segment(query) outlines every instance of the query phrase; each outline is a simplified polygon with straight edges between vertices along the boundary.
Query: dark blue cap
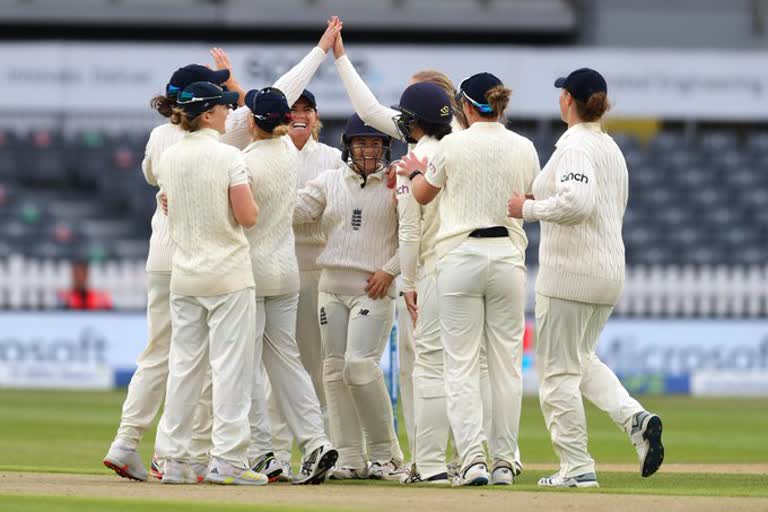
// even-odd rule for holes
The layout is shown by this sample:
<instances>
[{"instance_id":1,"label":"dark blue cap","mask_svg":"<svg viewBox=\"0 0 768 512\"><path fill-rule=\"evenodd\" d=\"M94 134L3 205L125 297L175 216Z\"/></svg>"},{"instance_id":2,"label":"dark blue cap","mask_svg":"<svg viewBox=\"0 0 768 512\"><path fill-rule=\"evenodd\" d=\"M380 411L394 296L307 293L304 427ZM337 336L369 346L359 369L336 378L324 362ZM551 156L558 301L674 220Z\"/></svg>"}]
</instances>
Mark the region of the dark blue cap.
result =
<instances>
[{"instance_id":1,"label":"dark blue cap","mask_svg":"<svg viewBox=\"0 0 768 512\"><path fill-rule=\"evenodd\" d=\"M417 119L430 123L439 124L450 124L453 117L453 110L450 99L446 92L439 86L430 82L420 82L410 85L402 94L398 105L392 108L414 115Z\"/></svg>"},{"instance_id":2,"label":"dark blue cap","mask_svg":"<svg viewBox=\"0 0 768 512\"><path fill-rule=\"evenodd\" d=\"M305 88L299 98L300 99L305 99L310 105L313 109L317 110L317 105L315 97L313 93L306 89Z\"/></svg>"},{"instance_id":3,"label":"dark blue cap","mask_svg":"<svg viewBox=\"0 0 768 512\"><path fill-rule=\"evenodd\" d=\"M386 141L390 141L390 136L364 123L358 114L353 114L348 120L343 134L341 139L348 144L352 137L376 137L384 139Z\"/></svg>"},{"instance_id":4,"label":"dark blue cap","mask_svg":"<svg viewBox=\"0 0 768 512\"><path fill-rule=\"evenodd\" d=\"M284 93L278 89L273 87L267 87L260 90L251 90L246 94L245 101L246 105L251 111L259 127L270 132L278 125L286 123L290 121L290 108L287 103Z\"/></svg>"},{"instance_id":5,"label":"dark blue cap","mask_svg":"<svg viewBox=\"0 0 768 512\"><path fill-rule=\"evenodd\" d=\"M239 93L235 92L225 91L220 86L213 83L203 81L199 81L191 84L184 88L177 98L177 104L190 117L195 117L209 110L217 105L236 105L239 98Z\"/></svg>"},{"instance_id":6,"label":"dark blue cap","mask_svg":"<svg viewBox=\"0 0 768 512\"><path fill-rule=\"evenodd\" d=\"M487 103L486 93L494 87L503 85L502 81L491 73L484 72L473 75L462 82L456 97L463 97L476 107L482 113L489 113L493 112L493 108Z\"/></svg>"},{"instance_id":7,"label":"dark blue cap","mask_svg":"<svg viewBox=\"0 0 768 512\"><path fill-rule=\"evenodd\" d=\"M209 82L220 85L230 79L230 72L228 69L218 70L212 70L204 66L196 64L190 64L175 71L166 87L166 95L170 97L175 96L182 90L194 82Z\"/></svg>"},{"instance_id":8,"label":"dark blue cap","mask_svg":"<svg viewBox=\"0 0 768 512\"><path fill-rule=\"evenodd\" d=\"M572 72L566 77L561 77L556 80L554 84L556 88L564 88L576 99L582 102L587 102L592 94L597 93L607 93L607 84L603 76L595 70L588 68L581 68Z\"/></svg>"}]
</instances>

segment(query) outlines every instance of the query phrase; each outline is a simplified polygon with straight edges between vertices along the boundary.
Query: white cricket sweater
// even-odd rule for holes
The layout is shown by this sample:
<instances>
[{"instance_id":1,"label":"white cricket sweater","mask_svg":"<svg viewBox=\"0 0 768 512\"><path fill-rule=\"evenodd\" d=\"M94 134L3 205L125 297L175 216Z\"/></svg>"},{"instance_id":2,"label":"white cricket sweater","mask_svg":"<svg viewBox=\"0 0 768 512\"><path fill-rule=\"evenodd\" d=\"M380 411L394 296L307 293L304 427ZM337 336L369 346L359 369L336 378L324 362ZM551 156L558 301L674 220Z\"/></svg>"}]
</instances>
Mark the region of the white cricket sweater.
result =
<instances>
[{"instance_id":1,"label":"white cricket sweater","mask_svg":"<svg viewBox=\"0 0 768 512\"><path fill-rule=\"evenodd\" d=\"M172 293L188 296L213 296L231 293L254 286L248 243L242 227L236 221L230 205L229 188L248 183L248 174L243 155L236 148L219 142L219 133L211 128L198 131L187 133L181 141L167 149L161 157L155 175L162 190L167 193L169 233L175 245L170 288Z\"/></svg>"},{"instance_id":2,"label":"white cricket sweater","mask_svg":"<svg viewBox=\"0 0 768 512\"><path fill-rule=\"evenodd\" d=\"M277 80L272 87L276 88L285 94L289 106L293 105L300 97L326 56L325 52L320 47L314 47L300 62ZM252 114L248 106L241 106L229 115L226 122L226 132L222 136L221 141L234 146L242 150L252 141L248 125L248 116Z\"/></svg>"},{"instance_id":3,"label":"white cricket sweater","mask_svg":"<svg viewBox=\"0 0 768 512\"><path fill-rule=\"evenodd\" d=\"M439 207L440 225L436 240L436 258L440 258L459 245L476 229L503 226L508 228L509 238L524 256L527 240L521 220L507 217L507 203L513 192L528 193L533 180L540 169L537 153L530 140L507 129L500 122L476 122L466 130L450 134L441 140L436 154L430 162L425 177L431 185L442 188Z\"/></svg>"},{"instance_id":4,"label":"white cricket sweater","mask_svg":"<svg viewBox=\"0 0 768 512\"><path fill-rule=\"evenodd\" d=\"M402 291L406 292L415 290L418 276L418 266L421 265L424 273L430 273L435 269L436 255L436 239L439 228L439 206L441 193L428 205L420 205L412 195L410 179L403 176L398 176L396 189L398 202L399 226L399 249L402 283ZM432 137L425 136L420 139L413 149L413 153L419 158L426 158L430 161L438 150L440 142Z\"/></svg>"},{"instance_id":5,"label":"white cricket sweater","mask_svg":"<svg viewBox=\"0 0 768 512\"><path fill-rule=\"evenodd\" d=\"M533 185L534 200L526 200L523 206L524 220L541 222L541 238L539 250L539 270L535 290L542 295L592 304L616 305L622 292L625 275L625 250L622 237L622 222L628 199L628 172L625 159L620 149L609 135L603 132L599 123L580 123L569 128L557 142L555 151L543 170L536 178Z\"/></svg>"},{"instance_id":6,"label":"white cricket sweater","mask_svg":"<svg viewBox=\"0 0 768 512\"><path fill-rule=\"evenodd\" d=\"M338 168L325 171L299 191L297 206L294 215L294 224L320 220L327 242L317 261L322 271L319 284L319 291L340 295L357 296L365 294L366 281L375 271L382 270L394 276L399 274L399 258L397 252L398 225L396 208L390 190L386 187L385 168L371 175L365 180L347 165ZM394 298L394 280L388 294Z\"/></svg>"},{"instance_id":7,"label":"white cricket sweater","mask_svg":"<svg viewBox=\"0 0 768 512\"><path fill-rule=\"evenodd\" d=\"M302 149L298 151L299 163L297 177L297 190L303 188L310 180L314 179L325 170L337 169L343 165L341 158L341 152L337 149L318 142L310 137ZM295 246L299 269L303 271L310 270L319 270L317 260L325 245L325 239L320 222L313 222L294 226Z\"/></svg>"},{"instance_id":8,"label":"white cricket sweater","mask_svg":"<svg viewBox=\"0 0 768 512\"><path fill-rule=\"evenodd\" d=\"M159 190L156 209L151 220L152 231L146 265L146 272L171 272L174 246L169 234L167 217L163 211L159 201L159 195L163 192ZM145 150L145 156L142 162L142 171L147 182L153 186L158 186L154 171L163 152L169 147L180 141L184 136L184 132L179 126L169 123L155 127L151 132Z\"/></svg>"},{"instance_id":9,"label":"white cricket sweater","mask_svg":"<svg viewBox=\"0 0 768 512\"><path fill-rule=\"evenodd\" d=\"M293 227L293 214L296 202L296 179L298 163L297 150L288 136L253 142L245 148L243 152L251 179L251 185L254 198L261 211L255 226L244 230L249 243L256 295L265 297L299 292L299 276L295 249Z\"/></svg>"}]
</instances>

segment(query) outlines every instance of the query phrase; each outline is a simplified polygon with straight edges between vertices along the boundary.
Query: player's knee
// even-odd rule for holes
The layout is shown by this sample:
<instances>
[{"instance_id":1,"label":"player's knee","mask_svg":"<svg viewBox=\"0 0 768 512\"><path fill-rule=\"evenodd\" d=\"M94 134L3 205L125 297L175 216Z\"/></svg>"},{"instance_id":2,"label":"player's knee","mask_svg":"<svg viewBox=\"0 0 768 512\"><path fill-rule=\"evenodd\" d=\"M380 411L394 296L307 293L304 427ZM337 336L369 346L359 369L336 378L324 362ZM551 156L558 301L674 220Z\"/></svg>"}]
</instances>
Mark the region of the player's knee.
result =
<instances>
[{"instance_id":1,"label":"player's knee","mask_svg":"<svg viewBox=\"0 0 768 512\"><path fill-rule=\"evenodd\" d=\"M323 382L331 382L342 381L344 372L345 364L344 358L340 357L333 357L328 357L323 360Z\"/></svg>"},{"instance_id":2,"label":"player's knee","mask_svg":"<svg viewBox=\"0 0 768 512\"><path fill-rule=\"evenodd\" d=\"M381 370L375 359L371 358L362 358L364 359L348 360L344 368L344 380L347 385L354 386L360 386L368 384L379 378L382 374Z\"/></svg>"}]
</instances>

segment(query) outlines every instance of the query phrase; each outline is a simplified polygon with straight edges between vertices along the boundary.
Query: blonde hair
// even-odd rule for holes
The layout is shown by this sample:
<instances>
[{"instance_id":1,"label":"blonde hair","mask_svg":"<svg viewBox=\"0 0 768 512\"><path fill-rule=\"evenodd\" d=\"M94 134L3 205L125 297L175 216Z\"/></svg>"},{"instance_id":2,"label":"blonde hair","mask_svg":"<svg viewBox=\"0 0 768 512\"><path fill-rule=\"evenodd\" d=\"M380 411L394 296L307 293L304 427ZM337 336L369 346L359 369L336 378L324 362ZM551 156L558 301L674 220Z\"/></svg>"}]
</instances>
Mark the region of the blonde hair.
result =
<instances>
[{"instance_id":1,"label":"blonde hair","mask_svg":"<svg viewBox=\"0 0 768 512\"><path fill-rule=\"evenodd\" d=\"M323 127L323 125L321 121L318 116L312 129L312 133L311 134L312 138L316 141L319 141L320 135L320 133Z\"/></svg>"},{"instance_id":2,"label":"blonde hair","mask_svg":"<svg viewBox=\"0 0 768 512\"><path fill-rule=\"evenodd\" d=\"M281 137L288 134L290 130L290 125L287 123L277 125L270 131L268 131L258 125L254 117L250 114L249 119L249 132L254 140L267 140Z\"/></svg>"},{"instance_id":3,"label":"blonde hair","mask_svg":"<svg viewBox=\"0 0 768 512\"><path fill-rule=\"evenodd\" d=\"M454 85L450 78L443 72L433 69L425 69L419 71L412 75L412 79L416 82L427 82L436 84L444 90L449 97L454 113L454 117L458 120L461 125L466 128L468 126L462 110L456 101L456 90Z\"/></svg>"},{"instance_id":4,"label":"blonde hair","mask_svg":"<svg viewBox=\"0 0 768 512\"><path fill-rule=\"evenodd\" d=\"M597 121L609 110L611 106L606 94L603 92L598 92L593 94L588 98L587 102L584 102L574 99L576 106L577 113L580 119L585 122L593 122Z\"/></svg>"},{"instance_id":5,"label":"blonde hair","mask_svg":"<svg viewBox=\"0 0 768 512\"><path fill-rule=\"evenodd\" d=\"M170 122L175 125L179 125L183 131L193 132L201 129L202 119L202 114L199 115L193 118L189 118L181 108L174 106L170 118Z\"/></svg>"},{"instance_id":6,"label":"blonde hair","mask_svg":"<svg viewBox=\"0 0 768 512\"><path fill-rule=\"evenodd\" d=\"M484 117L493 117L498 118L502 116L508 105L511 95L511 89L508 88L502 85L497 85L488 90L484 95L486 100L493 110L491 113L479 113Z\"/></svg>"}]
</instances>

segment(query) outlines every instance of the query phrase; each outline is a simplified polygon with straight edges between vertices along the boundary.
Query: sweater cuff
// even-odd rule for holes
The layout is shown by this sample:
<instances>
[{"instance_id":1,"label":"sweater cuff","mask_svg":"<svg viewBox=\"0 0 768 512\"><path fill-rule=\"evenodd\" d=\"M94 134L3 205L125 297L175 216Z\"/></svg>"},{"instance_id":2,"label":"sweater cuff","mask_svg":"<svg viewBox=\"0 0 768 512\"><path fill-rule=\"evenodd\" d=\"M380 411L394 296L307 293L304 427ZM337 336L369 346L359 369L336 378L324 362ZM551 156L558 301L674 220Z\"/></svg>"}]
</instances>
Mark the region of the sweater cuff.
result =
<instances>
[{"instance_id":1,"label":"sweater cuff","mask_svg":"<svg viewBox=\"0 0 768 512\"><path fill-rule=\"evenodd\" d=\"M400 273L400 261L399 254L396 254L393 258L388 261L382 268L383 271L391 275L397 277Z\"/></svg>"},{"instance_id":2,"label":"sweater cuff","mask_svg":"<svg viewBox=\"0 0 768 512\"><path fill-rule=\"evenodd\" d=\"M523 204L522 209L522 216L525 221L535 221L539 220L535 215L534 211L536 201L531 199L527 199Z\"/></svg>"}]
</instances>

